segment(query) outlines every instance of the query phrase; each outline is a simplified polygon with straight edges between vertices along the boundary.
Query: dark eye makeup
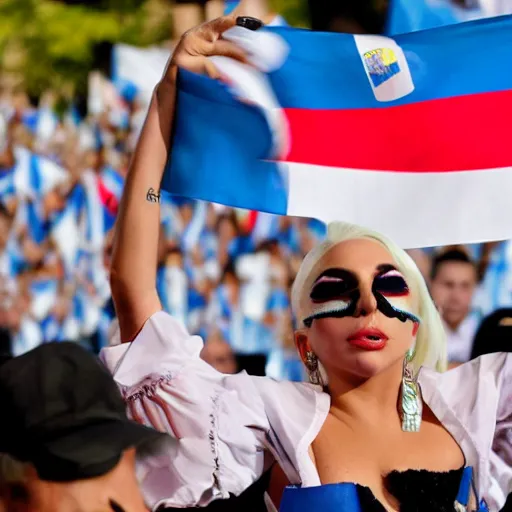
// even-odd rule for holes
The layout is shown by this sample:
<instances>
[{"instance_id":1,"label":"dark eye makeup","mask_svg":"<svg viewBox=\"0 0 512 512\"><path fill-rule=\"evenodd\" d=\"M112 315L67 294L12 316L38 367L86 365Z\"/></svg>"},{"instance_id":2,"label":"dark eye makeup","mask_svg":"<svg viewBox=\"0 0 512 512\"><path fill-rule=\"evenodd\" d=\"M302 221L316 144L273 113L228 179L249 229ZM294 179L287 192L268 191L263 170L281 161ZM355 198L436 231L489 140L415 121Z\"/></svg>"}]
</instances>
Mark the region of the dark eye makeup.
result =
<instances>
[{"instance_id":1,"label":"dark eye makeup","mask_svg":"<svg viewBox=\"0 0 512 512\"><path fill-rule=\"evenodd\" d=\"M372 288L383 295L389 297L407 296L409 292L409 288L404 278L399 271L393 269L377 275L374 280Z\"/></svg>"},{"instance_id":2,"label":"dark eye makeup","mask_svg":"<svg viewBox=\"0 0 512 512\"><path fill-rule=\"evenodd\" d=\"M311 327L314 319L333 317L340 318L353 315L360 297L359 282L356 276L350 271L339 268L334 268L325 271L318 277L313 286L310 296L313 303L322 305L315 306L315 311L303 321L306 327ZM392 264L382 264L377 267L377 273L372 284L372 290L377 302L377 309L390 318L396 318L403 322L410 320L416 323L420 322L419 318L402 308L400 304L393 305L393 298L408 296L409 288L403 276Z\"/></svg>"},{"instance_id":3,"label":"dark eye makeup","mask_svg":"<svg viewBox=\"0 0 512 512\"><path fill-rule=\"evenodd\" d=\"M351 272L347 270L339 268L333 268L325 271L318 277L313 286L310 296L311 300L316 303L320 303L338 299L345 298L359 286L357 277ZM372 286L373 290L389 297L406 296L409 292L409 288L404 278L394 266L387 264L377 266L378 275L376 275Z\"/></svg>"},{"instance_id":4,"label":"dark eye makeup","mask_svg":"<svg viewBox=\"0 0 512 512\"><path fill-rule=\"evenodd\" d=\"M320 303L334 300L344 298L358 287L358 282L356 277L350 272L343 269L333 268L325 271L318 277L313 286L310 296L311 300L316 303Z\"/></svg>"}]
</instances>

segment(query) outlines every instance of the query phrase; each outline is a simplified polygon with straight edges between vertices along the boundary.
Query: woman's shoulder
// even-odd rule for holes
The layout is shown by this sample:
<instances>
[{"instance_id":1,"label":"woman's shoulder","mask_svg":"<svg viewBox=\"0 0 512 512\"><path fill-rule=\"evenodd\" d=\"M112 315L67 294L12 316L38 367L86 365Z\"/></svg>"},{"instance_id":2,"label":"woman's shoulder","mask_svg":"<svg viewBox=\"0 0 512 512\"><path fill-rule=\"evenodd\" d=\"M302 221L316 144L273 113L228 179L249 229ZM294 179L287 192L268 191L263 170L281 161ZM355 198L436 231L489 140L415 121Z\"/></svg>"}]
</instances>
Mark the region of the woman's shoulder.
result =
<instances>
[{"instance_id":1,"label":"woman's shoulder","mask_svg":"<svg viewBox=\"0 0 512 512\"><path fill-rule=\"evenodd\" d=\"M512 354L506 353L495 353L491 354L487 354L442 373L437 372L428 368L422 368L420 372L419 379L421 386L427 390L434 389L441 391L444 395L453 397L450 401L455 401L459 400L461 395L467 396L474 393L478 393L478 389L486 388L490 390L494 389L497 392L501 389L504 379L510 378L512 370Z\"/></svg>"},{"instance_id":2,"label":"woman's shoulder","mask_svg":"<svg viewBox=\"0 0 512 512\"><path fill-rule=\"evenodd\" d=\"M424 368L420 371L419 380L423 397L425 401L438 418L456 437L468 435L473 439L475 445L484 445L486 440L492 440L495 434L497 424L512 413L512 354L504 353L494 353L485 355L443 373Z\"/></svg>"}]
</instances>

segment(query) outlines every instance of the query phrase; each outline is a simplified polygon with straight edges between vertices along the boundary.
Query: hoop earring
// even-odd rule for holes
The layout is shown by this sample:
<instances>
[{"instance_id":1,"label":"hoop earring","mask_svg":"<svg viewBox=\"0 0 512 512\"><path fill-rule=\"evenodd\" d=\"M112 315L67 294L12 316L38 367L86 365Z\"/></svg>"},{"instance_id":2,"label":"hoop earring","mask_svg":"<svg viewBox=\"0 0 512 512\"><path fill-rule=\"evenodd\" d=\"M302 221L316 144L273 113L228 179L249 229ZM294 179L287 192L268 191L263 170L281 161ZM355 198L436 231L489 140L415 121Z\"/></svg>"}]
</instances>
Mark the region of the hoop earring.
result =
<instances>
[{"instance_id":1,"label":"hoop earring","mask_svg":"<svg viewBox=\"0 0 512 512\"><path fill-rule=\"evenodd\" d=\"M421 427L423 405L420 388L412 368L411 362L414 355L414 350L410 349L407 353L404 359L403 366L402 380L399 404L399 411L402 423L402 430L405 432L419 432Z\"/></svg>"},{"instance_id":2,"label":"hoop earring","mask_svg":"<svg viewBox=\"0 0 512 512\"><path fill-rule=\"evenodd\" d=\"M311 350L306 353L306 359L305 364L308 374L310 382L315 385L321 385L321 378L318 366L319 363L318 358Z\"/></svg>"}]
</instances>

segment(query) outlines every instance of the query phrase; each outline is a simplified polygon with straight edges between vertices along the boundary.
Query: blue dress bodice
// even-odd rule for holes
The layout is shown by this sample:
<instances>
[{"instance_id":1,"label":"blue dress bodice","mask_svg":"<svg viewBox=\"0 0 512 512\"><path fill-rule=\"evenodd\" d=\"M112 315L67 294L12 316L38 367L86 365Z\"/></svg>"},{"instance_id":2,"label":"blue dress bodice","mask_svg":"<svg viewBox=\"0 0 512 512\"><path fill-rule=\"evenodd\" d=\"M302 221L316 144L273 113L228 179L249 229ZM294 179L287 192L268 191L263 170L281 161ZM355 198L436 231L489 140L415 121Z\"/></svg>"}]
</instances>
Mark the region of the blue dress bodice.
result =
<instances>
[{"instance_id":1,"label":"blue dress bodice","mask_svg":"<svg viewBox=\"0 0 512 512\"><path fill-rule=\"evenodd\" d=\"M472 490L472 468L468 467L444 473L410 470L402 472L395 471L386 477L386 486L391 494L397 498L400 503L401 511L408 512L449 512L467 510ZM386 510L383 506L375 497L369 488L353 483L339 483L306 488L296 487L289 487L285 490L281 503L280 512L309 512L313 511L332 512L381 512ZM476 512L487 512L487 506L482 502Z\"/></svg>"}]
</instances>

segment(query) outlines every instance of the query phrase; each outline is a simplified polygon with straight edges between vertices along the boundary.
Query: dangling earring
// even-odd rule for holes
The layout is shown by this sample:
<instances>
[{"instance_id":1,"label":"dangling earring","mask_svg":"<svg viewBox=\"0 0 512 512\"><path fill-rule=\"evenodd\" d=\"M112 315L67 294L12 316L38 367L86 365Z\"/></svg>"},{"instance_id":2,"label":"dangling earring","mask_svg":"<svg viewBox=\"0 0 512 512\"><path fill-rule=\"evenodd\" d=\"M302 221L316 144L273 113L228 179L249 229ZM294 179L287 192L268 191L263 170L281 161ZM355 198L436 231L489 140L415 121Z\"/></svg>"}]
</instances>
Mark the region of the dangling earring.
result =
<instances>
[{"instance_id":1,"label":"dangling earring","mask_svg":"<svg viewBox=\"0 0 512 512\"><path fill-rule=\"evenodd\" d=\"M306 358L305 365L307 369L309 377L310 383L317 385L321 385L321 380L318 365L318 357L311 351L306 352Z\"/></svg>"},{"instance_id":2,"label":"dangling earring","mask_svg":"<svg viewBox=\"0 0 512 512\"><path fill-rule=\"evenodd\" d=\"M421 395L421 391L417 379L414 375L411 363L414 355L414 350L410 349L404 359L402 380L399 405L400 405L400 415L402 422L402 430L406 432L419 432L422 419L422 409L423 405Z\"/></svg>"}]
</instances>

